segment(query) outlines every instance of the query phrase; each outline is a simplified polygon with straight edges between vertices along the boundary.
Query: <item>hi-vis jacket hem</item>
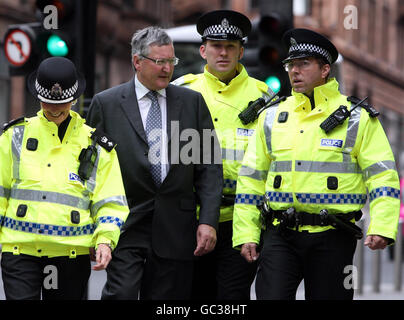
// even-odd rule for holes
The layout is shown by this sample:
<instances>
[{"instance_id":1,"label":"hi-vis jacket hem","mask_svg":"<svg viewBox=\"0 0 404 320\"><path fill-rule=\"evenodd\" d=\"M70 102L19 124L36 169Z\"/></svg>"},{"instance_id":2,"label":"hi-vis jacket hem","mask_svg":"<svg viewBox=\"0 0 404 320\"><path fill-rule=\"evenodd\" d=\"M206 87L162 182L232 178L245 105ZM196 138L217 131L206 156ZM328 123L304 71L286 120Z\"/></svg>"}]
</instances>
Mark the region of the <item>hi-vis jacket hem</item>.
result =
<instances>
[{"instance_id":1,"label":"hi-vis jacket hem","mask_svg":"<svg viewBox=\"0 0 404 320\"><path fill-rule=\"evenodd\" d=\"M78 176L79 158L81 150L94 143L91 138L92 129L84 124L84 120L76 112L70 111L71 118L63 140L59 141L57 125L45 118L41 110L36 117L30 118L9 128L0 137L0 156L2 163L0 170L0 244L19 247L18 252L40 256L47 252L51 252L53 256L66 255L66 248L86 248L95 246L99 243L110 243L114 248L118 241L121 227L126 219L129 212L118 161L115 149L109 152L96 143L97 157L89 179L84 181ZM41 245L40 254L26 244ZM28 142L36 139L35 148Z\"/></svg>"},{"instance_id":2,"label":"hi-vis jacket hem","mask_svg":"<svg viewBox=\"0 0 404 320\"><path fill-rule=\"evenodd\" d=\"M338 90L338 84L335 79L330 79L327 83L314 89L315 109L311 108L311 102L305 95L292 91L292 96L285 101L264 111L259 118L256 131L249 141L237 183L236 201L233 222L233 245L238 246L248 239L255 243L259 237L261 228L258 209L254 206L263 199L264 194L268 195L270 207L274 210L285 210L293 206L298 211L319 214L322 209L327 209L331 213L347 213L361 210L369 198L371 222L367 234L380 235L393 240L396 236L399 212L399 182L393 154L385 133L378 119L369 117L367 111L360 107L352 110L351 115L344 123L327 134L320 128L320 124L341 105L352 107L346 96L341 95ZM303 226L298 230L306 230L310 232L320 232L331 228L318 226ZM285 113L289 114L287 120L283 121Z\"/></svg>"}]
</instances>

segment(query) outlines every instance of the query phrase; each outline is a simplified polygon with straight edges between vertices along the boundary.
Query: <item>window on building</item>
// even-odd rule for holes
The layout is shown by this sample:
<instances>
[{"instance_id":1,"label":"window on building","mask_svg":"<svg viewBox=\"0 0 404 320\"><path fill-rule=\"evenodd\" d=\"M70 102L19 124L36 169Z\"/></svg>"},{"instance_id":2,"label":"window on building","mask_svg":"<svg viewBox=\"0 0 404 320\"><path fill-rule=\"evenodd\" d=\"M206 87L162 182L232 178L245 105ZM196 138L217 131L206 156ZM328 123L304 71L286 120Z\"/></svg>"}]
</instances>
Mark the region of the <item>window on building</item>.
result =
<instances>
[{"instance_id":1,"label":"window on building","mask_svg":"<svg viewBox=\"0 0 404 320\"><path fill-rule=\"evenodd\" d=\"M376 32L375 27L376 8L376 4L374 0L370 0L369 3L369 9L368 7L369 12L368 17L369 17L368 24L368 31L367 35L368 45L368 50L370 54L374 54L375 44L375 36Z\"/></svg>"},{"instance_id":2,"label":"window on building","mask_svg":"<svg viewBox=\"0 0 404 320\"><path fill-rule=\"evenodd\" d=\"M398 29L398 33L397 42L398 40L397 47L397 51L398 49L397 56L397 63L398 69L403 70L404 70L404 16L399 20L397 28Z\"/></svg>"},{"instance_id":3,"label":"window on building","mask_svg":"<svg viewBox=\"0 0 404 320\"><path fill-rule=\"evenodd\" d=\"M383 7L382 20L382 32L378 35L382 37L382 44L381 57L384 61L388 62L389 56L388 58L389 46L389 28L390 24L389 13L390 15L389 8L386 6Z\"/></svg>"}]
</instances>

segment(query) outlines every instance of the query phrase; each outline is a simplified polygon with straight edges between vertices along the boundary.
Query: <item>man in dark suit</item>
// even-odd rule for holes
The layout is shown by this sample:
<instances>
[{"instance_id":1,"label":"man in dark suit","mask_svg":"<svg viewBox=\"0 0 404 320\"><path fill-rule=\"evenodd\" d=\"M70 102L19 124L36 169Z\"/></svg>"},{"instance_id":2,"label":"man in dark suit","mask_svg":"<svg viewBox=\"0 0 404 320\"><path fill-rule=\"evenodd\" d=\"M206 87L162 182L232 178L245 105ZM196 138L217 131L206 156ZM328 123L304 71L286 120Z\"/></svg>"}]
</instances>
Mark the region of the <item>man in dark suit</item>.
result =
<instances>
[{"instance_id":1,"label":"man in dark suit","mask_svg":"<svg viewBox=\"0 0 404 320\"><path fill-rule=\"evenodd\" d=\"M87 118L88 124L106 133L115 140L130 212L107 270L107 281L102 294L102 299L190 299L193 268L193 258L210 252L215 247L223 180L219 145L215 135L205 133L214 129L209 111L201 95L194 91L169 84L174 68L178 61L174 54L173 42L161 28L149 27L136 32L132 39L132 63L136 72L135 77L128 82L97 94L93 98ZM196 202L201 206L199 224L196 218Z\"/></svg>"}]
</instances>

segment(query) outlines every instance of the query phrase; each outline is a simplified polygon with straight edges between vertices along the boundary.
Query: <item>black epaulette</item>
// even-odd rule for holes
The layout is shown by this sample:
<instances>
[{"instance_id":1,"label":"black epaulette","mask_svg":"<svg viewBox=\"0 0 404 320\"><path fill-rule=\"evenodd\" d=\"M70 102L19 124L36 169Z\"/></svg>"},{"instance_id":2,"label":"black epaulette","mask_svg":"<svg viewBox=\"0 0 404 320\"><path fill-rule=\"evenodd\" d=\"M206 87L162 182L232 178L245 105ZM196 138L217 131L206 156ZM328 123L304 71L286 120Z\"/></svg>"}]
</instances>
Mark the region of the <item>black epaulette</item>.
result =
<instances>
[{"instance_id":1,"label":"black epaulette","mask_svg":"<svg viewBox=\"0 0 404 320\"><path fill-rule=\"evenodd\" d=\"M364 102L359 105L362 107L368 112L370 117L374 118L380 115L380 112L379 112L372 106ZM354 104L356 104L362 100L360 99L355 96L350 96L346 98L348 101Z\"/></svg>"},{"instance_id":2,"label":"black epaulette","mask_svg":"<svg viewBox=\"0 0 404 320\"><path fill-rule=\"evenodd\" d=\"M116 146L116 143L104 133L102 132L98 129L96 129L91 135L91 139L97 143L109 152Z\"/></svg>"},{"instance_id":3,"label":"black epaulette","mask_svg":"<svg viewBox=\"0 0 404 320\"><path fill-rule=\"evenodd\" d=\"M21 118L14 119L9 122L4 124L2 130L4 132L11 127L16 124L23 122L26 119L23 117L19 117Z\"/></svg>"}]
</instances>

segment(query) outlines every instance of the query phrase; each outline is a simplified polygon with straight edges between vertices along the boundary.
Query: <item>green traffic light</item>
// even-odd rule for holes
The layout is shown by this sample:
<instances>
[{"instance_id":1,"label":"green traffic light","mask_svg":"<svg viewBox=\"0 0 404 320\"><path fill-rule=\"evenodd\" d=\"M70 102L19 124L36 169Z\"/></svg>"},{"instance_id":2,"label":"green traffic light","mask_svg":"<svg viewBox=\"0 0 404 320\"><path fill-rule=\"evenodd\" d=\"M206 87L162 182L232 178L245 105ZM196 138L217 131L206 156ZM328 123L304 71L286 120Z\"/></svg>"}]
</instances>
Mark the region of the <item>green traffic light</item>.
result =
<instances>
[{"instance_id":1,"label":"green traffic light","mask_svg":"<svg viewBox=\"0 0 404 320\"><path fill-rule=\"evenodd\" d=\"M53 56L65 56L67 55L69 50L67 44L62 38L57 35L53 34L48 38L47 43L47 49L50 55Z\"/></svg>"},{"instance_id":2,"label":"green traffic light","mask_svg":"<svg viewBox=\"0 0 404 320\"><path fill-rule=\"evenodd\" d=\"M278 77L274 76L268 76L270 77L266 78L265 82L268 86L274 93L278 93L279 92L281 87L281 83Z\"/></svg>"}]
</instances>

